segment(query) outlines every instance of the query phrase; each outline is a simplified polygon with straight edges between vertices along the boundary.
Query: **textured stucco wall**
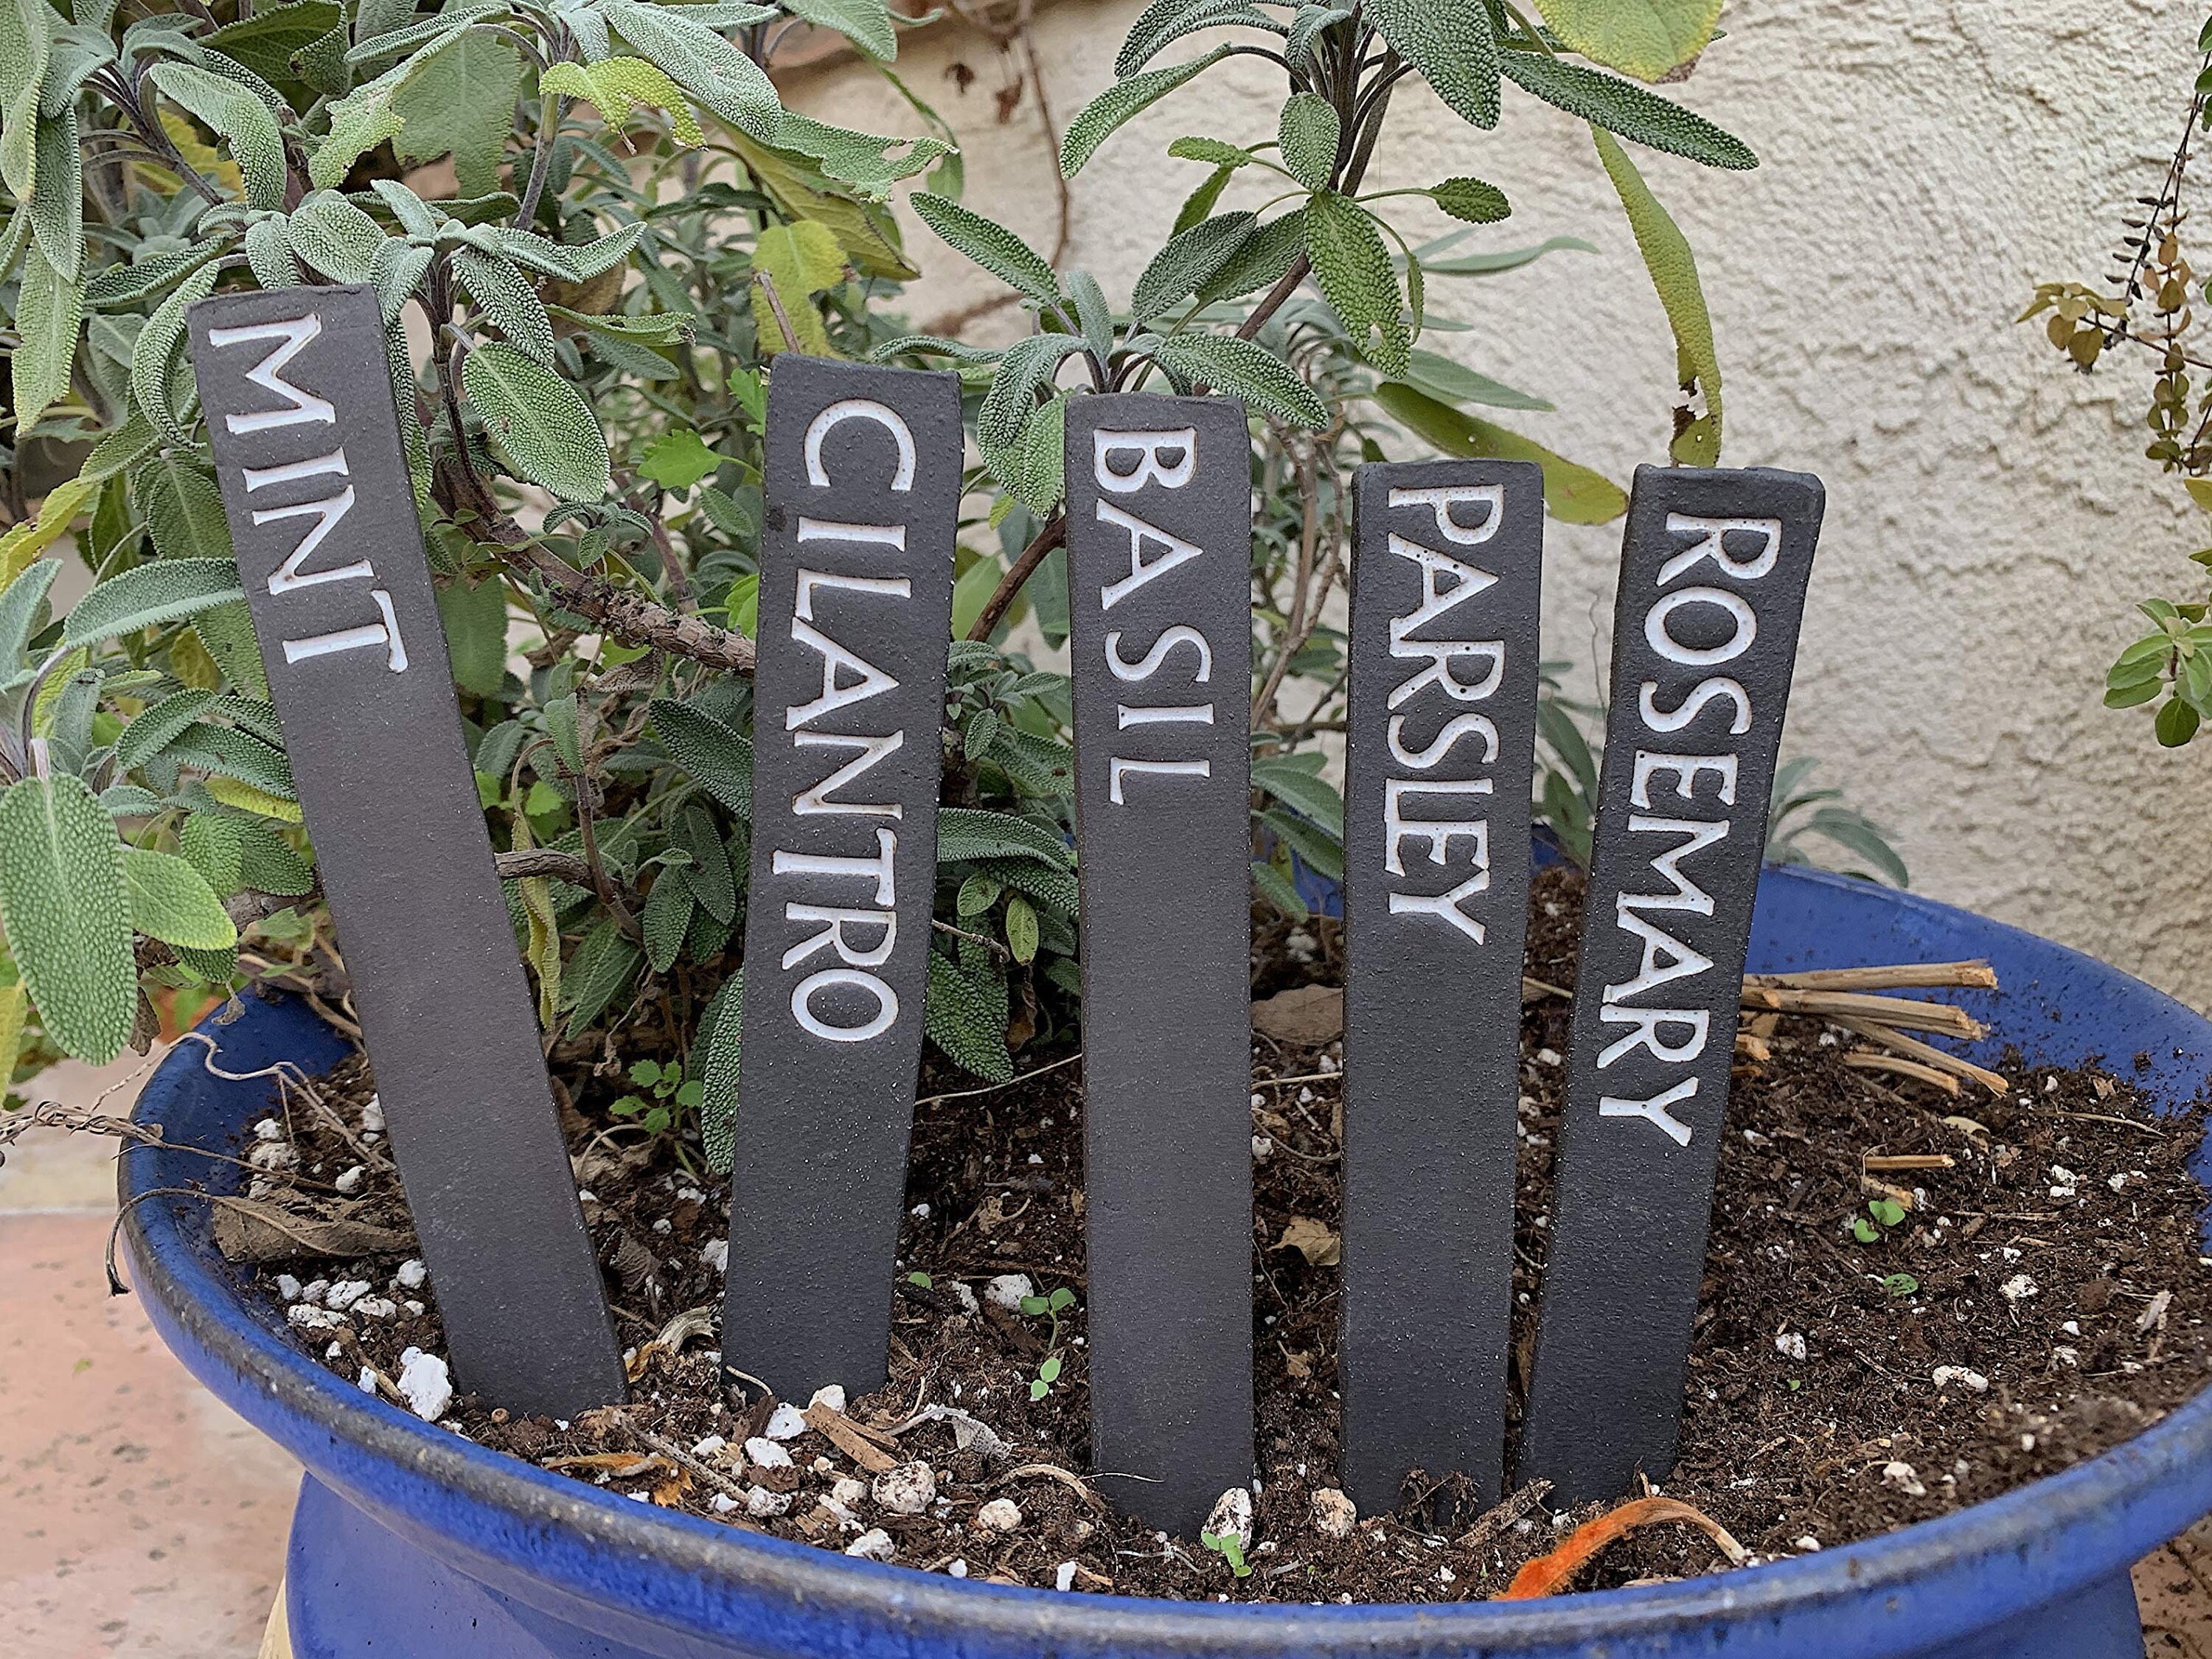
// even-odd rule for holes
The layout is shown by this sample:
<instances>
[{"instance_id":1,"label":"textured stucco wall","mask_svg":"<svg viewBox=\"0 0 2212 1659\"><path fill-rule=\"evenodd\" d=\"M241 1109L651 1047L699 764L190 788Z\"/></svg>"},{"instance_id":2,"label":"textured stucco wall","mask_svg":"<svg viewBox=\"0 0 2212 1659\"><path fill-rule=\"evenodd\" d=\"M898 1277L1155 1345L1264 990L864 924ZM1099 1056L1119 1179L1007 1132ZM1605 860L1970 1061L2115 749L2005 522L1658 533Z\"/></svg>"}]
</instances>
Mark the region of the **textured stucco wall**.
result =
<instances>
[{"instance_id":1,"label":"textured stucco wall","mask_svg":"<svg viewBox=\"0 0 2212 1659\"><path fill-rule=\"evenodd\" d=\"M1826 478L1830 502L1785 748L1823 759L1825 778L1894 830L1921 890L2032 927L2128 967L2200 1006L2212 1006L2212 895L2198 872L2198 825L2212 797L2212 752L2157 750L2147 721L2100 708L2101 678L2140 594L2185 586L2196 538L2177 487L2142 462L2138 377L2068 375L2031 329L2011 325L2033 281L2101 273L2124 200L2151 185L2178 128L2202 6L2150 0L1733 0L1721 40L1677 95L1747 138L1764 158L1753 174L1718 174L1663 155L1638 159L1697 246L1726 371L1729 462L1806 467ZM1662 316L1590 147L1575 125L1510 90L1502 130L1479 134L1420 93L1395 112L1376 180L1413 184L1470 171L1505 186L1517 211L1484 239L1499 247L1569 232L1600 245L1488 283L1437 283L1431 307L1482 326L1427 342L1559 404L1559 413L1518 417L1528 432L1624 481L1638 461L1662 459L1674 363ZM1123 130L1077 181L1069 255L1121 295L1202 170L1162 155L1176 134L1270 135L1280 90L1259 72L1213 73ZM1054 168L1028 102L1000 125L992 94L1006 76L990 41L947 28L915 39L899 67L963 133L971 202L1051 247ZM1548 648L1589 666L1603 659L1619 527L1553 526L1547 544ZM1061 121L1110 78L1111 55L1137 4L1071 3L1042 9L1033 34ZM799 107L901 131L911 119L875 76L848 67L813 74L789 88ZM991 291L989 283L912 224L926 279L913 294L914 316L929 320ZM1002 312L974 330L1002 332L1017 319Z\"/></svg>"}]
</instances>

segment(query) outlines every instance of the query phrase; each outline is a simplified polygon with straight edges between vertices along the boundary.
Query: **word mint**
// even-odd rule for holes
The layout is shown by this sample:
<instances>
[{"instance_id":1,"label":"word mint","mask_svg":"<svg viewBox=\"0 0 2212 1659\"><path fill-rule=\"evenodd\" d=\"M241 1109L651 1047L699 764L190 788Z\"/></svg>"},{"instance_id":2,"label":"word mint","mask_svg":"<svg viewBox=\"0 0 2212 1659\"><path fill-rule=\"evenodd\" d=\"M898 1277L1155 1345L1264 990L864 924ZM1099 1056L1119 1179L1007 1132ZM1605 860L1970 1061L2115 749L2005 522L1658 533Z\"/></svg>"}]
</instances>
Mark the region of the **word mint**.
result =
<instances>
[{"instance_id":1,"label":"word mint","mask_svg":"<svg viewBox=\"0 0 2212 1659\"><path fill-rule=\"evenodd\" d=\"M1497 1500L1502 1474L1511 1280L1522 969L1529 881L1530 802L1538 680L1542 501L1541 469L1528 462L1454 461L1364 466L1358 470L1346 766L1344 1283L1340 1350L1346 1487L1364 1513L1394 1510L1409 1470L1465 1472L1485 1504Z\"/></svg>"},{"instance_id":2,"label":"word mint","mask_svg":"<svg viewBox=\"0 0 2212 1659\"><path fill-rule=\"evenodd\" d=\"M1194 1536L1220 1493L1252 1478L1249 744L1250 682L1249 438L1243 406L1235 398L1091 394L1069 402L1065 442L1085 1030L1086 1222L1093 1465L1122 1506L1154 1527Z\"/></svg>"},{"instance_id":3,"label":"word mint","mask_svg":"<svg viewBox=\"0 0 2212 1659\"><path fill-rule=\"evenodd\" d=\"M567 1417L625 1397L624 1376L542 1059L534 1007L502 897L459 717L396 415L386 332L374 290L349 285L243 294L203 301L189 311L191 356L238 564L324 889L337 923L395 1154L463 1385L520 1412Z\"/></svg>"},{"instance_id":4,"label":"word mint","mask_svg":"<svg viewBox=\"0 0 2212 1659\"><path fill-rule=\"evenodd\" d=\"M924 1021L962 443L957 377L945 373L867 368L788 352L776 361L769 391L755 696L754 807L744 969L739 1092L724 1330L727 1361L795 1399L833 1381L857 1398L885 1380L894 1263Z\"/></svg>"},{"instance_id":5,"label":"word mint","mask_svg":"<svg viewBox=\"0 0 2212 1659\"><path fill-rule=\"evenodd\" d=\"M1559 1135L1557 1195L1518 1479L1551 1479L1553 1501L1571 1504L1626 1491L1638 1470L1657 1480L1671 1470L1772 779L1825 493L1809 474L1641 467L1637 474L1623 551L1600 803L1578 961L1567 1102Z\"/></svg>"}]
</instances>

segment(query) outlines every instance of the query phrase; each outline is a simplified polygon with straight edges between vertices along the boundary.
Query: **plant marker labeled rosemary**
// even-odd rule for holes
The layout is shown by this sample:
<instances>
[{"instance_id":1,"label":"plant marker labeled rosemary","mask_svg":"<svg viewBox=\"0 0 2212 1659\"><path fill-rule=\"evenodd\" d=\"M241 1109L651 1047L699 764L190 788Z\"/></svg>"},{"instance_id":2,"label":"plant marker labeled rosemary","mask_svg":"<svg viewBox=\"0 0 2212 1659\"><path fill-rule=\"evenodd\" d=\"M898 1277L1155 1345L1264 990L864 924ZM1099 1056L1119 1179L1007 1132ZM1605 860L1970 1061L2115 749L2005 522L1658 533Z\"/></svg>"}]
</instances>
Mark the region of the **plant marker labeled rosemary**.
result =
<instances>
[{"instance_id":1,"label":"plant marker labeled rosemary","mask_svg":"<svg viewBox=\"0 0 2212 1659\"><path fill-rule=\"evenodd\" d=\"M963 461L958 382L952 374L861 367L789 352L776 359L769 389L755 702L754 806L724 1348L727 1362L798 1400L833 1382L857 1398L885 1380L895 1257L925 1018L956 526Z\"/></svg>"},{"instance_id":2,"label":"plant marker labeled rosemary","mask_svg":"<svg viewBox=\"0 0 2212 1659\"><path fill-rule=\"evenodd\" d=\"M1552 1480L1554 1504L1625 1494L1638 1470L1656 1481L1671 1471L1724 1115L1744 967L1775 766L1825 493L1813 476L1771 470L1727 471L1640 467L1629 511L1616 610L1610 708L1574 1003L1571 1048L1534 1373L1516 1476Z\"/></svg>"},{"instance_id":3,"label":"plant marker labeled rosemary","mask_svg":"<svg viewBox=\"0 0 2212 1659\"><path fill-rule=\"evenodd\" d=\"M1537 700L1543 505L1541 469L1525 462L1450 460L1364 465L1356 475L1357 556L1353 569L1346 771L1344 1302L1340 1348L1346 1489L1365 1514L1396 1509L1407 1473L1468 1474L1484 1504L1496 1501L1502 1474L1511 1284L1522 972L1529 881L1530 787Z\"/></svg>"},{"instance_id":4,"label":"plant marker labeled rosemary","mask_svg":"<svg viewBox=\"0 0 2212 1659\"><path fill-rule=\"evenodd\" d=\"M1243 404L1233 398L1097 395L1071 400L1066 433L1070 605L1081 899L1089 1340L1093 1462L1100 1486L1147 1524L1193 1537L1218 1498L1252 1478L1249 737L1250 523L1247 428Z\"/></svg>"},{"instance_id":5,"label":"plant marker labeled rosemary","mask_svg":"<svg viewBox=\"0 0 2212 1659\"><path fill-rule=\"evenodd\" d=\"M336 920L392 1142L462 1385L514 1411L564 1417L625 1397L624 1373L546 1077L535 1011L502 895L461 726L395 410L385 328L372 288L295 288L203 300L189 312L191 355L244 587L331 911Z\"/></svg>"}]
</instances>

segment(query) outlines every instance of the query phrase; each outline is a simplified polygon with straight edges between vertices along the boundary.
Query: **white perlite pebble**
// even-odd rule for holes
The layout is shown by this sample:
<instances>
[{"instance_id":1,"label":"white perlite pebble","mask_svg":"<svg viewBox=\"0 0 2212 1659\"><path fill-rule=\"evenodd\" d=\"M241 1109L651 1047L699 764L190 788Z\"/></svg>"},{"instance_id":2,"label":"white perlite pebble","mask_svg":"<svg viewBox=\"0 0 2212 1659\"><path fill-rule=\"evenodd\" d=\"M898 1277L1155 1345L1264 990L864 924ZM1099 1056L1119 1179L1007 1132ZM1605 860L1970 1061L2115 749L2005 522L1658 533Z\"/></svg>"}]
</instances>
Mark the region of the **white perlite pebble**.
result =
<instances>
[{"instance_id":1,"label":"white perlite pebble","mask_svg":"<svg viewBox=\"0 0 2212 1659\"><path fill-rule=\"evenodd\" d=\"M2039 1287L2028 1273L2017 1273L2001 1285L2001 1292L2008 1301L2018 1303L2033 1297L2039 1293Z\"/></svg>"},{"instance_id":2,"label":"white perlite pebble","mask_svg":"<svg viewBox=\"0 0 2212 1659\"><path fill-rule=\"evenodd\" d=\"M449 1368L444 1358L410 1347L403 1352L401 1373L397 1383L399 1392L419 1418L434 1422L444 1415L452 1402L453 1393Z\"/></svg>"},{"instance_id":3,"label":"white perlite pebble","mask_svg":"<svg viewBox=\"0 0 2212 1659\"><path fill-rule=\"evenodd\" d=\"M880 1528L870 1528L848 1546L843 1553L848 1556L872 1559L889 1563L896 1558L896 1546L888 1534Z\"/></svg>"},{"instance_id":4,"label":"white perlite pebble","mask_svg":"<svg viewBox=\"0 0 2212 1659\"><path fill-rule=\"evenodd\" d=\"M1316 1528L1328 1537L1340 1539L1348 1537L1356 1527L1358 1518L1356 1505L1340 1489L1322 1488L1314 1492L1310 1501L1311 1517Z\"/></svg>"},{"instance_id":5,"label":"white perlite pebble","mask_svg":"<svg viewBox=\"0 0 2212 1659\"><path fill-rule=\"evenodd\" d=\"M295 1168L301 1160L297 1149L288 1143L265 1141L256 1143L249 1155L249 1162L254 1169L266 1172Z\"/></svg>"},{"instance_id":6,"label":"white perlite pebble","mask_svg":"<svg viewBox=\"0 0 2212 1659\"><path fill-rule=\"evenodd\" d=\"M986 1530L1003 1534L1010 1534L1018 1529L1024 1522L1024 1515L1017 1504L1005 1497L990 1500L980 1506L975 1514L976 1523Z\"/></svg>"},{"instance_id":7,"label":"white perlite pebble","mask_svg":"<svg viewBox=\"0 0 2212 1659\"><path fill-rule=\"evenodd\" d=\"M362 1128L366 1133L383 1133L386 1127L385 1113L379 1096L373 1095L362 1109Z\"/></svg>"},{"instance_id":8,"label":"white perlite pebble","mask_svg":"<svg viewBox=\"0 0 2212 1659\"><path fill-rule=\"evenodd\" d=\"M872 1491L875 1503L894 1514L915 1516L924 1514L937 1495L933 1472L927 1462L916 1461L902 1463L876 1476Z\"/></svg>"},{"instance_id":9,"label":"white perlite pebble","mask_svg":"<svg viewBox=\"0 0 2212 1659\"><path fill-rule=\"evenodd\" d=\"M276 1277L276 1284L281 1298L288 1304L299 1299L302 1288L301 1283L295 1277L288 1273L281 1273Z\"/></svg>"},{"instance_id":10,"label":"white perlite pebble","mask_svg":"<svg viewBox=\"0 0 2212 1659\"><path fill-rule=\"evenodd\" d=\"M389 1319L395 1317L398 1311L398 1306L391 1298L380 1297L367 1297L356 1303L351 1310L359 1318Z\"/></svg>"},{"instance_id":11,"label":"white perlite pebble","mask_svg":"<svg viewBox=\"0 0 2212 1659\"><path fill-rule=\"evenodd\" d=\"M726 1273L728 1245L726 1239L715 1239L710 1241L701 1249L702 1263L718 1274Z\"/></svg>"},{"instance_id":12,"label":"white perlite pebble","mask_svg":"<svg viewBox=\"0 0 2212 1659\"><path fill-rule=\"evenodd\" d=\"M1822 1547L1816 1537L1808 1534L1799 1537L1795 1541L1795 1547L1801 1551L1808 1552L1818 1552Z\"/></svg>"},{"instance_id":13,"label":"white perlite pebble","mask_svg":"<svg viewBox=\"0 0 2212 1659\"><path fill-rule=\"evenodd\" d=\"M1970 1368L1955 1365L1937 1366L1931 1374L1934 1383L1941 1389L1955 1383L1976 1394L1985 1393L1989 1387L1988 1378Z\"/></svg>"},{"instance_id":14,"label":"white perlite pebble","mask_svg":"<svg viewBox=\"0 0 2212 1659\"><path fill-rule=\"evenodd\" d=\"M364 1365L361 1370L357 1383L362 1392L374 1395L378 1392L377 1373L373 1367Z\"/></svg>"},{"instance_id":15,"label":"white perlite pebble","mask_svg":"<svg viewBox=\"0 0 2212 1659\"><path fill-rule=\"evenodd\" d=\"M1793 1332L1786 1332L1775 1338L1775 1346L1779 1352L1790 1360L1801 1362L1807 1358L1808 1348L1802 1334Z\"/></svg>"},{"instance_id":16,"label":"white perlite pebble","mask_svg":"<svg viewBox=\"0 0 2212 1659\"><path fill-rule=\"evenodd\" d=\"M755 1437L745 1440L744 1449L748 1462L763 1467L790 1467L793 1461L785 1448L767 1437Z\"/></svg>"},{"instance_id":17,"label":"white perlite pebble","mask_svg":"<svg viewBox=\"0 0 2212 1659\"><path fill-rule=\"evenodd\" d=\"M1222 1493L1210 1510L1202 1528L1203 1532L1218 1536L1235 1536L1240 1549L1249 1549L1252 1539L1254 1509L1251 1495L1248 1489L1238 1486Z\"/></svg>"},{"instance_id":18,"label":"white perlite pebble","mask_svg":"<svg viewBox=\"0 0 2212 1659\"><path fill-rule=\"evenodd\" d=\"M1911 1497L1921 1497L1926 1495L1926 1488L1911 1463L1900 1461L1892 1461L1884 1467L1881 1477L1883 1483Z\"/></svg>"},{"instance_id":19,"label":"white perlite pebble","mask_svg":"<svg viewBox=\"0 0 2212 1659\"><path fill-rule=\"evenodd\" d=\"M946 1565L945 1571L947 1575L957 1579L965 1579L969 1574L969 1565L964 1559L957 1558Z\"/></svg>"},{"instance_id":20,"label":"white perlite pebble","mask_svg":"<svg viewBox=\"0 0 2212 1659\"><path fill-rule=\"evenodd\" d=\"M1058 1567L1055 1576L1055 1589L1061 1592L1072 1591L1077 1570L1077 1564L1073 1561L1063 1561Z\"/></svg>"},{"instance_id":21,"label":"white perlite pebble","mask_svg":"<svg viewBox=\"0 0 2212 1659\"><path fill-rule=\"evenodd\" d=\"M740 1507L738 1500L726 1492L716 1492L711 1501L711 1506L717 1514L728 1515Z\"/></svg>"},{"instance_id":22,"label":"white perlite pebble","mask_svg":"<svg viewBox=\"0 0 2212 1659\"><path fill-rule=\"evenodd\" d=\"M336 1179L334 1184L337 1191L343 1195L351 1195L358 1192L365 1181L368 1173L365 1166L355 1165L342 1172Z\"/></svg>"},{"instance_id":23,"label":"white perlite pebble","mask_svg":"<svg viewBox=\"0 0 2212 1659\"><path fill-rule=\"evenodd\" d=\"M986 1285L984 1297L992 1304L1009 1312L1018 1312L1021 1300L1035 1293L1032 1281L1026 1274L1011 1273L994 1276Z\"/></svg>"},{"instance_id":24,"label":"white perlite pebble","mask_svg":"<svg viewBox=\"0 0 2212 1659\"><path fill-rule=\"evenodd\" d=\"M427 1267L420 1259L410 1259L403 1262L395 1273L395 1279L401 1288L410 1290L420 1289L427 1281Z\"/></svg>"},{"instance_id":25,"label":"white perlite pebble","mask_svg":"<svg viewBox=\"0 0 2212 1659\"><path fill-rule=\"evenodd\" d=\"M965 1281L953 1280L951 1287L955 1297L960 1303L964 1311L970 1313L980 1313L980 1303L972 1287Z\"/></svg>"},{"instance_id":26,"label":"white perlite pebble","mask_svg":"<svg viewBox=\"0 0 2212 1659\"><path fill-rule=\"evenodd\" d=\"M1273 1149L1273 1143L1271 1137L1262 1134L1255 1134L1250 1138L1252 1155L1255 1158L1263 1160L1271 1155Z\"/></svg>"},{"instance_id":27,"label":"white perlite pebble","mask_svg":"<svg viewBox=\"0 0 2212 1659\"><path fill-rule=\"evenodd\" d=\"M866 1499L869 1494L868 1485L856 1478L847 1476L840 1478L834 1482L830 1494L833 1501L848 1508Z\"/></svg>"},{"instance_id":28,"label":"white perlite pebble","mask_svg":"<svg viewBox=\"0 0 2212 1659\"><path fill-rule=\"evenodd\" d=\"M842 1385L832 1382L817 1389L810 1398L810 1407L820 1405L829 1410L842 1413L847 1410L848 1396Z\"/></svg>"},{"instance_id":29,"label":"white perlite pebble","mask_svg":"<svg viewBox=\"0 0 2212 1659\"><path fill-rule=\"evenodd\" d=\"M750 1487L746 1496L746 1506L749 1515L756 1518L763 1518L784 1515L789 1510L792 1502L791 1495L775 1492L757 1485Z\"/></svg>"},{"instance_id":30,"label":"white perlite pebble","mask_svg":"<svg viewBox=\"0 0 2212 1659\"><path fill-rule=\"evenodd\" d=\"M253 1132L257 1141L263 1143L276 1143L284 1139L283 1126L276 1118L270 1117L259 1121L255 1124Z\"/></svg>"},{"instance_id":31,"label":"white perlite pebble","mask_svg":"<svg viewBox=\"0 0 2212 1659\"><path fill-rule=\"evenodd\" d=\"M787 1441L794 1439L807 1431L807 1425L802 1412L787 1402L778 1404L772 1413L763 1431L766 1437L772 1441Z\"/></svg>"},{"instance_id":32,"label":"white perlite pebble","mask_svg":"<svg viewBox=\"0 0 2212 1659\"><path fill-rule=\"evenodd\" d=\"M312 1331L325 1331L338 1328L346 1323L343 1316L303 1300L292 1305L287 1311L287 1319L291 1325L300 1329Z\"/></svg>"},{"instance_id":33,"label":"white perlite pebble","mask_svg":"<svg viewBox=\"0 0 2212 1659\"><path fill-rule=\"evenodd\" d=\"M325 1305L335 1310L344 1312L369 1294L373 1287L368 1280L349 1279L337 1282L329 1287L324 1297Z\"/></svg>"}]
</instances>

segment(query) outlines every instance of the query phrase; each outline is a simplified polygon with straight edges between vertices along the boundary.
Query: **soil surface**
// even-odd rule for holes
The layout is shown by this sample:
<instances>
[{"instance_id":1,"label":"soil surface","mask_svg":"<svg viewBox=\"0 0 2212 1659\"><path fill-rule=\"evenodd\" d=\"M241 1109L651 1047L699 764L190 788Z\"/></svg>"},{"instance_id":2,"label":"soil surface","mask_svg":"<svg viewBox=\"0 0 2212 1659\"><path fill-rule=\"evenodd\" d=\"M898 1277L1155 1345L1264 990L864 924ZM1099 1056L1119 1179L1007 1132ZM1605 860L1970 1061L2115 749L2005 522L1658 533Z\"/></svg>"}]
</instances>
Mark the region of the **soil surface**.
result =
<instances>
[{"instance_id":1,"label":"soil surface","mask_svg":"<svg viewBox=\"0 0 2212 1659\"><path fill-rule=\"evenodd\" d=\"M1080 1066L1026 1054L1027 1075L998 1090L933 1065L915 1121L886 1389L803 1420L757 1389L725 1383L717 1345L726 1184L702 1173L695 1147L605 1115L624 1085L617 1066L568 1073L570 1145L635 1379L633 1404L563 1423L512 1418L494 1401L462 1395L440 1413L455 1432L616 1492L780 1536L982 1580L1187 1599L1440 1602L1490 1596L1605 1504L1555 1515L1534 1487L1485 1512L1446 1472L1410 1480L1401 1510L1331 1532L1340 1412L1335 1384L1340 1018L1326 993L1267 1000L1343 977L1336 925L1271 922L1255 930L1254 1297L1260 1478L1245 1577L1219 1551L1156 1534L1116 1515L1087 1486ZM2200 1255L2203 1191L2187 1167L2204 1131L2201 1109L2161 1119L2134 1094L2134 1056L2069 1073L2005 1065L2010 1091L1961 1093L1844 1064L1852 1039L1809 1018L1749 1023L1765 1054L1738 1054L1686 1392L1680 1463L1654 1490L1696 1506L1759 1561L1863 1539L1982 1500L2104 1450L2146 1427L2207 1382L2212 1261ZM265 1263L260 1275L310 1352L404 1405L409 1350L444 1353L434 1302L417 1262L392 1253ZM406 1216L361 1063L350 1061L270 1121L262 1194L301 1213L404 1230ZM1569 1003L1542 993L1523 1006L1515 1389L1526 1376L1565 1077ZM1731 1563L1704 1529L1674 1522L1637 1529L1573 1579L1578 1589L1728 1570ZM1580 878L1549 871L1534 894L1527 974L1571 989ZM1005 1301L1073 1291L1057 1322Z\"/></svg>"}]
</instances>

